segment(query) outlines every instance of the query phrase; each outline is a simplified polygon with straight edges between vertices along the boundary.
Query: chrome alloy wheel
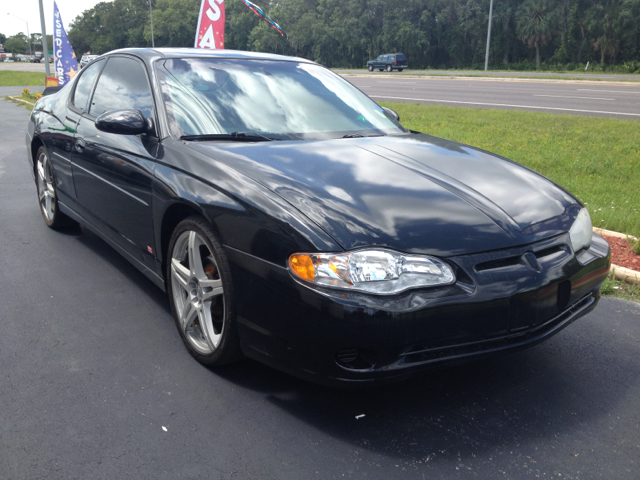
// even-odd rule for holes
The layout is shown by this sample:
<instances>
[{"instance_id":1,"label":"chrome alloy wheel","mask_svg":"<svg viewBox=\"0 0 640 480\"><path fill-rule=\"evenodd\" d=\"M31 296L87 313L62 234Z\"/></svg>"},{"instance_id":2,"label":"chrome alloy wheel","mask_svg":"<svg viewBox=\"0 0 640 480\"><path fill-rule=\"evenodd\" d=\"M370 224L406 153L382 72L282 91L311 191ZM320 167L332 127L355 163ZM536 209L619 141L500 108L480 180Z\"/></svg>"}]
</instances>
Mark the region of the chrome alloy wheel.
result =
<instances>
[{"instance_id":1,"label":"chrome alloy wheel","mask_svg":"<svg viewBox=\"0 0 640 480\"><path fill-rule=\"evenodd\" d=\"M171 277L173 297L176 310L184 336L195 350L204 355L209 355L218 347L222 338L224 322L224 293L218 267L211 251L204 239L196 231L188 230L181 234L176 241L171 256Z\"/></svg>"},{"instance_id":2,"label":"chrome alloy wheel","mask_svg":"<svg viewBox=\"0 0 640 480\"><path fill-rule=\"evenodd\" d=\"M53 222L55 215L55 209L56 205L55 198L55 190L50 162L46 154L41 151L37 161L36 169L39 200L42 213L48 223Z\"/></svg>"}]
</instances>

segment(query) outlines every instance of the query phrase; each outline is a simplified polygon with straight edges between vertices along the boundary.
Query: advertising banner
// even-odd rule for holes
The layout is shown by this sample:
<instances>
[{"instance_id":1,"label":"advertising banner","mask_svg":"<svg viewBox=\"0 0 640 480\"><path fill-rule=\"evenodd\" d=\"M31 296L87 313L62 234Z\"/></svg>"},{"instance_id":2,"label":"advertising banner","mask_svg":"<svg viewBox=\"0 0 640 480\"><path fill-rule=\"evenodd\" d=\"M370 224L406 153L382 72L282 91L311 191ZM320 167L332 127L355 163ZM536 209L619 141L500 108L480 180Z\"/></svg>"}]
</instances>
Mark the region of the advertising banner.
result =
<instances>
[{"instance_id":1,"label":"advertising banner","mask_svg":"<svg viewBox=\"0 0 640 480\"><path fill-rule=\"evenodd\" d=\"M225 12L224 0L202 0L194 47L206 49L224 49L224 44Z\"/></svg>"},{"instance_id":2,"label":"advertising banner","mask_svg":"<svg viewBox=\"0 0 640 480\"><path fill-rule=\"evenodd\" d=\"M54 0L54 22L53 41L54 51L53 49L55 75L60 86L66 85L78 72L78 65L76 56L71 46L60 15L56 2Z\"/></svg>"}]
</instances>

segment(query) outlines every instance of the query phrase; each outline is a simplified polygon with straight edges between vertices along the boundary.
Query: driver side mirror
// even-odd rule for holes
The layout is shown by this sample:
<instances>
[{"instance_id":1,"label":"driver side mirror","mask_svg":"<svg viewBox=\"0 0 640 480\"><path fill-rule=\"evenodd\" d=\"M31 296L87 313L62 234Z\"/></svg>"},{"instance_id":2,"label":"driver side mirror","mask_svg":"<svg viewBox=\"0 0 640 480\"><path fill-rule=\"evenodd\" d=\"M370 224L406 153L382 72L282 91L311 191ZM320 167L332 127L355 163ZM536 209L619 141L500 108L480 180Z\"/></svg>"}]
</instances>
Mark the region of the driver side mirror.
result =
<instances>
[{"instance_id":1,"label":"driver side mirror","mask_svg":"<svg viewBox=\"0 0 640 480\"><path fill-rule=\"evenodd\" d=\"M98 130L109 133L125 135L137 135L147 133L154 133L153 123L151 119L146 119L140 110L116 110L103 113L95 120L95 125Z\"/></svg>"},{"instance_id":2,"label":"driver side mirror","mask_svg":"<svg viewBox=\"0 0 640 480\"><path fill-rule=\"evenodd\" d=\"M387 116L391 117L397 121L399 122L400 120L399 114L393 110L389 108L385 107L382 107L383 110Z\"/></svg>"}]
</instances>

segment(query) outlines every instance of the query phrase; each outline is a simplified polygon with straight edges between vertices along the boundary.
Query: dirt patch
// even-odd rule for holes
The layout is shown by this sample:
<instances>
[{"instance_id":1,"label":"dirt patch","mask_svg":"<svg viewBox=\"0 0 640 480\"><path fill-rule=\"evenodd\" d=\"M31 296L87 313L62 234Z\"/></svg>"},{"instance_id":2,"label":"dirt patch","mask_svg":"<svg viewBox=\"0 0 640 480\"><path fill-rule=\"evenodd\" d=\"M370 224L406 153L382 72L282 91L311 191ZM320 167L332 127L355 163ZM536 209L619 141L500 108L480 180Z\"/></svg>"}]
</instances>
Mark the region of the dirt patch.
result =
<instances>
[{"instance_id":1,"label":"dirt patch","mask_svg":"<svg viewBox=\"0 0 640 480\"><path fill-rule=\"evenodd\" d=\"M604 236L605 240L609 243L612 253L612 263L621 267L624 267L636 271L640 271L640 255L636 255L633 250L633 247L626 239L608 236Z\"/></svg>"}]
</instances>

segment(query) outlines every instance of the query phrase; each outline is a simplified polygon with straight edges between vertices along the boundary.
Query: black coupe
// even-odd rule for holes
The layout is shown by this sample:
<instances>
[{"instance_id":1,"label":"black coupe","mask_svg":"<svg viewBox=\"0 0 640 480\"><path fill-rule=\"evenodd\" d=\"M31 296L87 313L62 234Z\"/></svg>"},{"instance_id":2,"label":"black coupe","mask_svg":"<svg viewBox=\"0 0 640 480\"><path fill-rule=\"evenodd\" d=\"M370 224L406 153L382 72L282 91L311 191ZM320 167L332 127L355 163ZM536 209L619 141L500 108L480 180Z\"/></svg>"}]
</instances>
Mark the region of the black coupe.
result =
<instances>
[{"instance_id":1,"label":"black coupe","mask_svg":"<svg viewBox=\"0 0 640 480\"><path fill-rule=\"evenodd\" d=\"M259 53L181 49L126 49L103 55L84 68L68 85L38 101L28 122L27 160L36 183L41 213L47 225L55 229L76 221L104 239L162 289L166 289L177 327L189 352L202 364L218 366L246 356L316 382L359 385L404 378L427 368L527 347L547 338L596 307L610 263L609 246L592 231L589 213L576 198L544 177L509 160L472 147L403 128L395 112L381 107L338 75L308 60Z\"/></svg>"}]
</instances>

